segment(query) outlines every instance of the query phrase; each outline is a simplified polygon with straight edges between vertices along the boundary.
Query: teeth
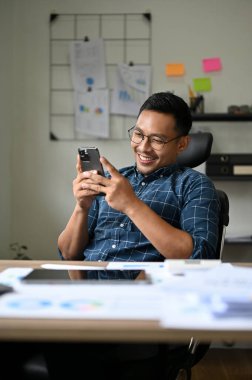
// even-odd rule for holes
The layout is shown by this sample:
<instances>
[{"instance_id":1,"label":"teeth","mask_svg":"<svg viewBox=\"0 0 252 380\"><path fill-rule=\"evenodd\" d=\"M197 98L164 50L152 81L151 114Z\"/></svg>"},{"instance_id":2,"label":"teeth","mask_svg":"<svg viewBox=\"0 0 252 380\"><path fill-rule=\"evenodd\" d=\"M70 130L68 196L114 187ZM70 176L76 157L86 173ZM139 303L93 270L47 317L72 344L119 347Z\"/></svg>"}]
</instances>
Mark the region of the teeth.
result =
<instances>
[{"instance_id":1,"label":"teeth","mask_svg":"<svg viewBox=\"0 0 252 380\"><path fill-rule=\"evenodd\" d=\"M152 158L150 157L145 156L141 155L139 155L139 158L143 161L152 161Z\"/></svg>"}]
</instances>

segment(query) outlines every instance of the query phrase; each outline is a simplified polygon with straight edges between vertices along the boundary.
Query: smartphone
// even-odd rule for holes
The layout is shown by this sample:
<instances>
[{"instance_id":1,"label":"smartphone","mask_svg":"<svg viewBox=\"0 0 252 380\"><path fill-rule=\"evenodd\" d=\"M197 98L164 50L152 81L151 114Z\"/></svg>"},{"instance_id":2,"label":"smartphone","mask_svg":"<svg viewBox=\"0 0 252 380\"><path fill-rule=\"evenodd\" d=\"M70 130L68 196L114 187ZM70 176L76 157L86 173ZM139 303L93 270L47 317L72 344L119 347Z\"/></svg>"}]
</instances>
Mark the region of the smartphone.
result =
<instances>
[{"instance_id":1,"label":"smartphone","mask_svg":"<svg viewBox=\"0 0 252 380\"><path fill-rule=\"evenodd\" d=\"M57 270L40 268L36 268L22 279L22 282L28 284L46 284L73 283L81 283L85 282L98 283L104 282L109 283L125 284L132 283L149 283L150 279L149 278L144 270L114 270L104 269L96 270L92 269L74 270L65 270L67 269Z\"/></svg>"},{"instance_id":2,"label":"smartphone","mask_svg":"<svg viewBox=\"0 0 252 380\"><path fill-rule=\"evenodd\" d=\"M98 174L105 176L104 175L104 170L102 165L100 161L100 156L99 151L97 147L81 147L77 149L80 156L82 169L83 171L87 171L96 170Z\"/></svg>"}]
</instances>

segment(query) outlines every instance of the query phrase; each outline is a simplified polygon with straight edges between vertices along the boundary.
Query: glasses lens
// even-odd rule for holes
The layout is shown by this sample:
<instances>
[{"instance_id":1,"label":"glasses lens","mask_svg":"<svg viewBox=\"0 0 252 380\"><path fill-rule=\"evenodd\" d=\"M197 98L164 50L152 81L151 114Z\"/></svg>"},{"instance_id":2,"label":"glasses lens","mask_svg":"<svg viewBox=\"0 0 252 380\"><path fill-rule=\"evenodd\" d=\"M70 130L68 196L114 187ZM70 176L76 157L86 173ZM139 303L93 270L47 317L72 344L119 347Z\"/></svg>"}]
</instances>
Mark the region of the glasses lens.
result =
<instances>
[{"instance_id":1,"label":"glasses lens","mask_svg":"<svg viewBox=\"0 0 252 380\"><path fill-rule=\"evenodd\" d=\"M150 139L150 143L153 149L156 150L160 150L162 149L164 145L164 141L161 139L157 137L152 136Z\"/></svg>"},{"instance_id":2,"label":"glasses lens","mask_svg":"<svg viewBox=\"0 0 252 380\"><path fill-rule=\"evenodd\" d=\"M129 129L129 136L132 142L137 143L135 144L140 144L142 142L143 138L143 134L139 131L135 129L131 129L130 131Z\"/></svg>"},{"instance_id":3,"label":"glasses lens","mask_svg":"<svg viewBox=\"0 0 252 380\"><path fill-rule=\"evenodd\" d=\"M148 140L150 144L154 150L161 150L163 147L165 143L162 139L157 136L151 136L147 137L148 136L143 135L142 132L137 129L133 128L129 130L128 131L130 140L134 143L136 144L140 144L144 139L145 136Z\"/></svg>"}]
</instances>

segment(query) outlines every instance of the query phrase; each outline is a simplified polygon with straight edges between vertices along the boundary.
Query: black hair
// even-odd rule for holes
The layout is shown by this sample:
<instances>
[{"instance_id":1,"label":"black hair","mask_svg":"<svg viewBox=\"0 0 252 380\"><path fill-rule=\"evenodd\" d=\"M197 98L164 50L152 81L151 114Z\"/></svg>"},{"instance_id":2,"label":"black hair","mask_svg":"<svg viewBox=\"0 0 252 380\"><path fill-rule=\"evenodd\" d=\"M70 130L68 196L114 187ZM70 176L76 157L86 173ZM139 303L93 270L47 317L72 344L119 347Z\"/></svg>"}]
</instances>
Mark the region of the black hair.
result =
<instances>
[{"instance_id":1,"label":"black hair","mask_svg":"<svg viewBox=\"0 0 252 380\"><path fill-rule=\"evenodd\" d=\"M138 115L139 116L142 111L146 110L150 110L166 114L172 114L176 121L176 128L181 135L187 135L192 127L192 119L190 110L186 102L180 97L172 93L167 91L168 92L160 92L152 94L143 104L140 109Z\"/></svg>"}]
</instances>

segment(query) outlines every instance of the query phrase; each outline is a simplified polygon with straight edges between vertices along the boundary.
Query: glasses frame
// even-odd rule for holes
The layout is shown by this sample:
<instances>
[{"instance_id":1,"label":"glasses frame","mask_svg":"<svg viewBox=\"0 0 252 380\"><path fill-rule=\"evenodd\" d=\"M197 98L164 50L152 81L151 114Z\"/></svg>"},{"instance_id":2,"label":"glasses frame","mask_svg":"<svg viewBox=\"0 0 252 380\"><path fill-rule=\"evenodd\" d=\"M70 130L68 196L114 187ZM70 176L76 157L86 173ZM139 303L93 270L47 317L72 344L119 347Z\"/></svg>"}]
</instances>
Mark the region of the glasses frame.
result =
<instances>
[{"instance_id":1,"label":"glasses frame","mask_svg":"<svg viewBox=\"0 0 252 380\"><path fill-rule=\"evenodd\" d=\"M163 149L164 145L165 145L185 135L179 135L171 139L165 141L165 140L162 141L163 145L159 148L161 149L157 149L152 146L152 142L151 142L150 138L154 136L152 136L144 135L141 131L140 129L139 132L142 136L142 138L140 142L138 143L134 142L131 138L131 133L135 128L136 130L136 126L134 126L129 129L128 130L128 134L131 142L132 141L134 144L139 145L140 145L144 139L146 137L149 143L154 150L158 150L158 151ZM159 138L162 140L162 139L160 136Z\"/></svg>"}]
</instances>

